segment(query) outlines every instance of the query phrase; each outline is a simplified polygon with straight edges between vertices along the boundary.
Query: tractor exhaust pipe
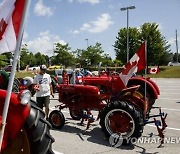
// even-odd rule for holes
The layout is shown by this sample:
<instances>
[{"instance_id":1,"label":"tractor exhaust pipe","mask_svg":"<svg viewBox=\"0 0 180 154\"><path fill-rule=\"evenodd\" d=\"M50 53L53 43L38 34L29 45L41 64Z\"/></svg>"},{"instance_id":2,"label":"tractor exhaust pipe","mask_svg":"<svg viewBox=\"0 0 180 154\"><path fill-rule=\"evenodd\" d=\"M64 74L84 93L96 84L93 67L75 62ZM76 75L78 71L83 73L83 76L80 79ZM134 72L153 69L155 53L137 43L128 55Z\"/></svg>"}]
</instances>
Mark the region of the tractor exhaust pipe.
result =
<instances>
[{"instance_id":1,"label":"tractor exhaust pipe","mask_svg":"<svg viewBox=\"0 0 180 154\"><path fill-rule=\"evenodd\" d=\"M101 66L102 62L99 62L98 69L98 74L100 77Z\"/></svg>"},{"instance_id":2,"label":"tractor exhaust pipe","mask_svg":"<svg viewBox=\"0 0 180 154\"><path fill-rule=\"evenodd\" d=\"M72 79L72 84L75 85L76 84L75 79L76 81L75 69L73 69L72 77L73 81Z\"/></svg>"}]
</instances>

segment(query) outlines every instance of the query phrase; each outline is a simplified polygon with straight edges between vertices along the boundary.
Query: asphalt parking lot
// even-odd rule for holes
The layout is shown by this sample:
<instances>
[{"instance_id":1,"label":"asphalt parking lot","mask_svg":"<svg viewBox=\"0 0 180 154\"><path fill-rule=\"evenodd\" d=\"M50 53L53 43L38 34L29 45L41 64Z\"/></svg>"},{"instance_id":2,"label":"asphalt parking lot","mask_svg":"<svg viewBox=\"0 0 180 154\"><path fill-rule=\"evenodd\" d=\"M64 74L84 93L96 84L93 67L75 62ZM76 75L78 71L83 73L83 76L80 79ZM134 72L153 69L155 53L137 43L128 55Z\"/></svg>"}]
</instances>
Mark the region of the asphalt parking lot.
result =
<instances>
[{"instance_id":1,"label":"asphalt parking lot","mask_svg":"<svg viewBox=\"0 0 180 154\"><path fill-rule=\"evenodd\" d=\"M84 153L89 154L112 153L110 154L121 153L129 153L134 154L138 153L143 154L171 153L174 154L179 153L180 149L180 89L180 79L153 79L158 85L160 89L161 94L155 104L158 107L162 106L162 111L168 113L167 122L168 126L166 129L165 136L167 139L165 144L160 148L158 148L159 144L156 140L146 141L142 143L135 143L130 146L122 146L118 148L111 147L108 139L104 135L101 131L98 121L94 122L89 129L85 131L86 126L79 125L79 121L75 121L70 118L68 109L62 110L66 118L66 122L64 127L60 130L51 130L51 134L55 139L55 143L53 143L53 148L56 153L73 154L79 154ZM149 124L145 126L142 138L147 139L151 137L153 138L157 138L157 129L153 124ZM58 95L56 94L54 99L51 100L51 110L53 110L54 106L58 104L57 97L58 99ZM158 113L158 109L153 109L152 112L153 114ZM97 115L97 113L94 114Z\"/></svg>"}]
</instances>

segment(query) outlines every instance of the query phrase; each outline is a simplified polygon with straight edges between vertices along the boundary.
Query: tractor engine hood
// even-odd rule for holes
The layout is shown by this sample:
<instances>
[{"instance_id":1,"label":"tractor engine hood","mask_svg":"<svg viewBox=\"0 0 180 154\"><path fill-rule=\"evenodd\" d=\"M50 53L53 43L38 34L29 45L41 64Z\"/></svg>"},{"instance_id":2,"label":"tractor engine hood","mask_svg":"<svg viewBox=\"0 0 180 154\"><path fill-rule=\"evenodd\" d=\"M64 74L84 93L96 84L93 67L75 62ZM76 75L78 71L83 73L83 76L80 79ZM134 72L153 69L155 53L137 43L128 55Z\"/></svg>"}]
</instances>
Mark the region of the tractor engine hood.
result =
<instances>
[{"instance_id":1,"label":"tractor engine hood","mask_svg":"<svg viewBox=\"0 0 180 154\"><path fill-rule=\"evenodd\" d=\"M57 88L58 92L67 91L65 92L79 93L88 95L91 94L97 94L95 95L99 94L99 90L96 86L84 85L77 85L79 84L71 85L70 84L68 85L61 84L57 86Z\"/></svg>"}]
</instances>

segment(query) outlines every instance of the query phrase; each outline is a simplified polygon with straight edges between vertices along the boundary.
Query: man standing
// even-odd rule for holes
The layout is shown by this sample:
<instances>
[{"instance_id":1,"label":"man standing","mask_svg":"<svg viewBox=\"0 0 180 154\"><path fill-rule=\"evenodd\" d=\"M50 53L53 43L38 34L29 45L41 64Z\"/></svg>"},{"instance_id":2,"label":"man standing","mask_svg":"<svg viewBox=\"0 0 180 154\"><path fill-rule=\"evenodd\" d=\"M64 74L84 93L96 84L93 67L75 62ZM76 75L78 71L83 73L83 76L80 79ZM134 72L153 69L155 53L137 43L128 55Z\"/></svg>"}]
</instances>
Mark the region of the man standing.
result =
<instances>
[{"instance_id":1,"label":"man standing","mask_svg":"<svg viewBox=\"0 0 180 154\"><path fill-rule=\"evenodd\" d=\"M46 65L42 65L40 66L40 70L39 74L37 74L34 78L33 83L35 84L34 88L35 88L37 92L36 95L36 100L38 105L42 110L44 105L45 108L46 119L48 119L49 110L50 96L51 94L53 98L54 96L52 86L51 82L52 82L50 75L46 73L47 68Z\"/></svg>"}]
</instances>

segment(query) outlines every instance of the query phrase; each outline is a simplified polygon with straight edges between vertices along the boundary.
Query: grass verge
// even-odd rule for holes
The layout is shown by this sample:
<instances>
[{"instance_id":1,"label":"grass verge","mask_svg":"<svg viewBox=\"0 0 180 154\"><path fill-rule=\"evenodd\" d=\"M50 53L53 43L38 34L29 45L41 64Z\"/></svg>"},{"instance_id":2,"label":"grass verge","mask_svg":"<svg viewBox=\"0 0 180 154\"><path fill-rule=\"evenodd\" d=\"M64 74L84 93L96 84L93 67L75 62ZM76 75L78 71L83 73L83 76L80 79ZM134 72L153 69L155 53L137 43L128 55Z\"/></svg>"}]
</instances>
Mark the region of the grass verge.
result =
<instances>
[{"instance_id":1,"label":"grass verge","mask_svg":"<svg viewBox=\"0 0 180 154\"><path fill-rule=\"evenodd\" d=\"M157 74L150 74L146 75L149 77L156 78L180 78L180 66L160 66L160 72ZM33 75L34 77L33 72L21 71L20 72L16 72L16 77L19 78L23 78L28 76L33 77ZM54 75L56 73L53 70L52 71L48 71L48 72L50 75Z\"/></svg>"},{"instance_id":2,"label":"grass verge","mask_svg":"<svg viewBox=\"0 0 180 154\"><path fill-rule=\"evenodd\" d=\"M157 74L148 74L149 77L156 78L180 78L180 66L160 66L160 72Z\"/></svg>"}]
</instances>

